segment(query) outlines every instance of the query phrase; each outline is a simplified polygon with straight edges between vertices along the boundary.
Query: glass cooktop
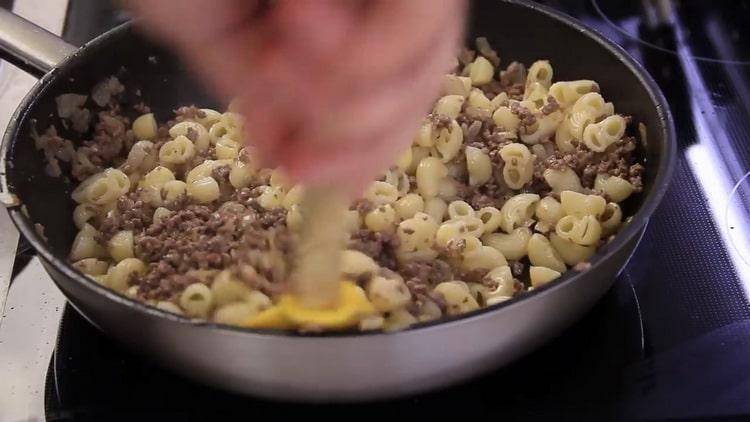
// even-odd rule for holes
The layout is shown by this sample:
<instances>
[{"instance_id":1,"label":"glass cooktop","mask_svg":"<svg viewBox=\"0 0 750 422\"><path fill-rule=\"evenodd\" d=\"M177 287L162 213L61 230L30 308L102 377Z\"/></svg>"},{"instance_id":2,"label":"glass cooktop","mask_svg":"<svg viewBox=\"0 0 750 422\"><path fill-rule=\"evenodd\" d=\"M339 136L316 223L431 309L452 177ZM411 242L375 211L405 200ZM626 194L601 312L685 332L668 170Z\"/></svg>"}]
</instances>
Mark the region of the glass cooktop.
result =
<instances>
[{"instance_id":1,"label":"glass cooktop","mask_svg":"<svg viewBox=\"0 0 750 422\"><path fill-rule=\"evenodd\" d=\"M608 294L583 319L553 342L514 364L478 380L434 393L388 402L353 405L310 406L240 397L195 384L159 369L100 334L70 308L64 312L57 347L49 367L46 398L47 417L49 421L180 420L224 419L339 414L356 411L370 414L421 417L444 414L509 419L681 419L689 417L750 417L750 187L750 31L750 2L724 0L720 2L604 0L558 1L543 2L577 17L624 47L652 73L670 102L678 133L679 155L674 178L659 210L653 215L637 251ZM71 0L66 37L79 44L126 18L105 1Z\"/></svg>"}]
</instances>

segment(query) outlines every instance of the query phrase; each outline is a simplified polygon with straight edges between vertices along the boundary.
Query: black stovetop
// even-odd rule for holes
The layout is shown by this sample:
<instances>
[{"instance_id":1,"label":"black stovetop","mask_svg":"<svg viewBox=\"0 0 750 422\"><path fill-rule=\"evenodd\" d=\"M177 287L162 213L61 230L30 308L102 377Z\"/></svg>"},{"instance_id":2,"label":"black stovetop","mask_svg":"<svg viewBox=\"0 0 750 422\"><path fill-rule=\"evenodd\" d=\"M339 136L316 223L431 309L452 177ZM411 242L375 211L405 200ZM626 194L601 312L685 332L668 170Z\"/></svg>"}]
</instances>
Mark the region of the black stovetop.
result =
<instances>
[{"instance_id":1,"label":"black stovetop","mask_svg":"<svg viewBox=\"0 0 750 422\"><path fill-rule=\"evenodd\" d=\"M95 330L72 309L66 309L47 381L47 420L103 421L122 420L214 420L297 415L331 415L355 411L376 415L428 417L445 414L509 419L683 419L689 417L750 417L750 138L750 31L750 1L677 1L674 28L648 29L638 8L641 2L629 0L560 0L545 2L577 17L623 46L651 72L669 100L678 130L679 156L672 184L632 259L603 300L577 324L548 345L516 363L483 378L439 392L395 401L360 405L307 406L235 396L186 381L134 356ZM111 4L95 0L71 0L66 37L80 44L125 17L113 14Z\"/></svg>"}]
</instances>

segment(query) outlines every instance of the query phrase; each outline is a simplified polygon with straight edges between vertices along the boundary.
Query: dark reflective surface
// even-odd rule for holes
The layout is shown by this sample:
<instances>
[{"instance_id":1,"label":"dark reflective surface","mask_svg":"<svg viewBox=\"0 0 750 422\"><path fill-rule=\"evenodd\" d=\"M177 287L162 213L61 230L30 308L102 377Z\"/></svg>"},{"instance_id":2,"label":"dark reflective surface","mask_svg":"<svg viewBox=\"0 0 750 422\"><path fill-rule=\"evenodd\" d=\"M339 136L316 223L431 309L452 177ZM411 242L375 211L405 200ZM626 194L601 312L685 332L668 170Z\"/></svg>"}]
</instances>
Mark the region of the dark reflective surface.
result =
<instances>
[{"instance_id":1,"label":"dark reflective surface","mask_svg":"<svg viewBox=\"0 0 750 422\"><path fill-rule=\"evenodd\" d=\"M679 155L674 180L662 204L651 221L637 252L611 291L581 322L544 348L513 365L477 381L436 393L389 403L349 406L302 406L234 396L190 383L153 367L104 338L70 309L65 314L57 350L49 372L47 402L49 420L193 420L261 417L272 411L274 416L363 412L373 415L415 416L452 415L492 417L502 419L655 419L697 417L750 416L750 239L750 85L750 43L748 2L724 0L720 2L694 1L675 2L674 27L649 28L641 19L640 2L626 0L562 1L546 2L579 18L620 44L652 73L670 102L678 131ZM72 0L68 37L78 43L111 24L110 6L88 0ZM83 16L95 16L87 30Z\"/></svg>"}]
</instances>

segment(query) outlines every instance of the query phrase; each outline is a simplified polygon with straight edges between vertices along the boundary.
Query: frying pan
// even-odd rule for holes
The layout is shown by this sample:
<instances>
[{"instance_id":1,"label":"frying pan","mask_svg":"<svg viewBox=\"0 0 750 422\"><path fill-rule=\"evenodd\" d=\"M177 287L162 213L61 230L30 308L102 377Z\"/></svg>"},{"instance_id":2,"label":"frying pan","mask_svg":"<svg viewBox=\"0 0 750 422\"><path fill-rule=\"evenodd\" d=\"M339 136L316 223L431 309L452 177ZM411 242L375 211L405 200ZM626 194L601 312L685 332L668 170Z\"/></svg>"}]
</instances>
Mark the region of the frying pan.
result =
<instances>
[{"instance_id":1,"label":"frying pan","mask_svg":"<svg viewBox=\"0 0 750 422\"><path fill-rule=\"evenodd\" d=\"M455 318L424 324L396 333L341 333L310 335L250 330L188 320L138 303L96 284L71 267L65 260L73 238L71 182L45 175L42 155L35 150L31 136L32 126L42 129L55 122L55 97L64 93L87 93L101 79L116 74L132 92L139 88L144 100L162 121L179 105L220 106L190 78L187 68L165 48L141 36L127 23L76 49L51 34L7 12L0 13L0 47L5 57L41 79L18 107L5 134L0 159L0 196L17 228L30 241L53 280L79 312L104 333L184 376L232 391L280 399L315 401L350 401L392 397L419 392L462 381L508 363L556 336L586 311L609 288L635 248L649 218L666 190L675 155L675 138L672 120L664 97L644 69L617 46L575 20L543 6L514 0L474 2L468 37L487 36L507 64L511 59L529 63L542 57L552 61L556 79L596 79L606 99L614 102L619 112L630 115L647 126L647 143L639 150L645 160L644 192L629 199L624 208L633 220L592 258L590 270L579 272L570 271L548 285L508 301ZM43 237L35 229L35 222L46 228Z\"/></svg>"}]
</instances>

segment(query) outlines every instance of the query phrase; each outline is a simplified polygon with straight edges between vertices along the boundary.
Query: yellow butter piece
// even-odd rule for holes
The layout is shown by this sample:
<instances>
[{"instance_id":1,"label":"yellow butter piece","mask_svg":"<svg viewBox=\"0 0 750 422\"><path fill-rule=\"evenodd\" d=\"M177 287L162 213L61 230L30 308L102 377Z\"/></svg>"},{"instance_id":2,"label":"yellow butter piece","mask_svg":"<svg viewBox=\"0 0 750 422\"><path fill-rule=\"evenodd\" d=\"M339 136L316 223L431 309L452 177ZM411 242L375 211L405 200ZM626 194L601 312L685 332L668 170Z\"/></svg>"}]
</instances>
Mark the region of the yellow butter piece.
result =
<instances>
[{"instance_id":1,"label":"yellow butter piece","mask_svg":"<svg viewBox=\"0 0 750 422\"><path fill-rule=\"evenodd\" d=\"M294 324L287 318L282 308L278 306L273 306L258 314L248 321L244 326L248 328L267 329L289 329L294 328Z\"/></svg>"},{"instance_id":2,"label":"yellow butter piece","mask_svg":"<svg viewBox=\"0 0 750 422\"><path fill-rule=\"evenodd\" d=\"M246 326L252 328L267 328L286 329L303 326L313 326L325 329L342 329L356 325L363 317L374 314L376 310L366 297L361 289L351 282L345 281L340 284L339 291L339 302L337 307L328 309L321 309L305 307L295 295L285 295L280 298L278 304L262 312L248 322Z\"/></svg>"}]
</instances>

